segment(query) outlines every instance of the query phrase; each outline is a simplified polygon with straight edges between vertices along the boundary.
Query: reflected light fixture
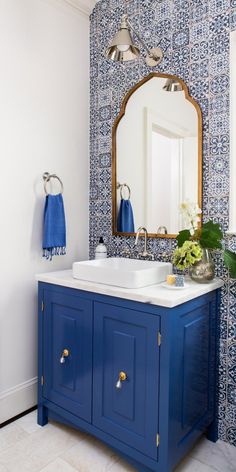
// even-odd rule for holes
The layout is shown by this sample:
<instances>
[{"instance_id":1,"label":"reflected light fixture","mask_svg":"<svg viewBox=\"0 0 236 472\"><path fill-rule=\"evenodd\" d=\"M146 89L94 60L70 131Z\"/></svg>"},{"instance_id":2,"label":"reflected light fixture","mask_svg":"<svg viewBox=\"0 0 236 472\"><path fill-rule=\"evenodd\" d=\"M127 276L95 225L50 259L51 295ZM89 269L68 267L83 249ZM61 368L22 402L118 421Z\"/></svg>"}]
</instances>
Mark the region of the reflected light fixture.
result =
<instances>
[{"instance_id":1,"label":"reflected light fixture","mask_svg":"<svg viewBox=\"0 0 236 472\"><path fill-rule=\"evenodd\" d=\"M121 25L119 30L114 37L111 44L107 49L105 53L106 57L114 61L121 62L131 61L140 58L140 50L133 40L131 35L131 31L136 35L139 41L143 47L147 52L146 62L148 66L153 67L157 65L162 61L163 55L162 50L158 47L153 48L149 50L148 48L139 35L135 30L128 19L128 15L124 14L122 17Z\"/></svg>"},{"instance_id":2,"label":"reflected light fixture","mask_svg":"<svg viewBox=\"0 0 236 472\"><path fill-rule=\"evenodd\" d=\"M176 92L183 91L183 88L180 82L177 81L179 80L173 79L167 79L167 80L163 88L164 91L171 92Z\"/></svg>"}]
</instances>

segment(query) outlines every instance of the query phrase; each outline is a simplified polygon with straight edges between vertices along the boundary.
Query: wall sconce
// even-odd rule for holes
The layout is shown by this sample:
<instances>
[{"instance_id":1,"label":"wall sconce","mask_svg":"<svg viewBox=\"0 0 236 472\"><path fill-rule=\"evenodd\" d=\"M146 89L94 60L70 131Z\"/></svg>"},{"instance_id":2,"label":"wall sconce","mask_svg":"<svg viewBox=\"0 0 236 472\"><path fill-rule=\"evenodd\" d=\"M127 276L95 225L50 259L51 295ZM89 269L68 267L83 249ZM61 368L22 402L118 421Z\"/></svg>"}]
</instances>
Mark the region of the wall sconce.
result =
<instances>
[{"instance_id":1,"label":"wall sconce","mask_svg":"<svg viewBox=\"0 0 236 472\"><path fill-rule=\"evenodd\" d=\"M176 92L183 91L183 87L182 87L181 83L174 79L167 79L167 80L163 88L164 91L171 92Z\"/></svg>"},{"instance_id":2,"label":"wall sconce","mask_svg":"<svg viewBox=\"0 0 236 472\"><path fill-rule=\"evenodd\" d=\"M136 35L139 41L143 47L147 52L146 62L149 67L154 67L162 61L163 57L163 51L158 47L153 48L149 50L148 48L139 35L135 30L129 20L127 13L122 16L121 26L119 30L114 37L112 43L107 49L105 53L106 57L114 61L120 62L131 61L136 59L140 57L140 51L137 45L135 45L130 32L131 31Z\"/></svg>"}]
</instances>

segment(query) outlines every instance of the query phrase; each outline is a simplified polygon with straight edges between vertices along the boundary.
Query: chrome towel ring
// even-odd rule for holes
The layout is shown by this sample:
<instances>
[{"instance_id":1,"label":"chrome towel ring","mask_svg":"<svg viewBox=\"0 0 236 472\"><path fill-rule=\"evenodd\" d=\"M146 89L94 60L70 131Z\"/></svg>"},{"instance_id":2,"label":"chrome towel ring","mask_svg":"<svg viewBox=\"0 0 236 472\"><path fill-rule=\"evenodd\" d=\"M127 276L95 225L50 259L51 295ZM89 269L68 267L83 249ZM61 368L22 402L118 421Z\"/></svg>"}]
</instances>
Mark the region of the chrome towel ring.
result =
<instances>
[{"instance_id":1,"label":"chrome towel ring","mask_svg":"<svg viewBox=\"0 0 236 472\"><path fill-rule=\"evenodd\" d=\"M51 179L57 179L59 182L61 186L61 190L60 193L62 194L64 190L64 187L62 182L60 178L55 174L50 174L47 172L46 171L43 175L44 185L44 190L47 196L48 194L49 196L49 192L47 190L47 185Z\"/></svg>"},{"instance_id":2,"label":"chrome towel ring","mask_svg":"<svg viewBox=\"0 0 236 472\"><path fill-rule=\"evenodd\" d=\"M120 189L120 198L126 200L130 200L131 194L131 190L130 188L126 183L122 184L121 185L118 181L117 185L117 189ZM128 198L125 198L125 197L124 193L123 193L126 188L128 191Z\"/></svg>"}]
</instances>

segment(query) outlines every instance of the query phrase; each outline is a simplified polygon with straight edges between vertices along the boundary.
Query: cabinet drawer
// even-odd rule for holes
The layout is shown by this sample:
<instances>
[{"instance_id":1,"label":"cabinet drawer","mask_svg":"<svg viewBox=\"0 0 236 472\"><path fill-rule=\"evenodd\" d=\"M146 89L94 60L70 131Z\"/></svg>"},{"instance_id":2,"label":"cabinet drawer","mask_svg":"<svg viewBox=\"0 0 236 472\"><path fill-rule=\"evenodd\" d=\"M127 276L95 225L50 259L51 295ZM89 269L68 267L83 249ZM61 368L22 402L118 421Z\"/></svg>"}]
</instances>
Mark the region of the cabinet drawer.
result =
<instances>
[{"instance_id":1,"label":"cabinet drawer","mask_svg":"<svg viewBox=\"0 0 236 472\"><path fill-rule=\"evenodd\" d=\"M159 371L159 349L158 345L159 317L129 309L121 308L103 303L95 303L94 312L94 393L93 424L121 441L151 457L157 460L157 449L156 438L158 431L158 393ZM116 388L120 372L124 372L128 378L121 380L121 388Z\"/></svg>"},{"instance_id":2,"label":"cabinet drawer","mask_svg":"<svg viewBox=\"0 0 236 472\"><path fill-rule=\"evenodd\" d=\"M55 291L46 291L44 293L45 310L44 315L44 345L43 356L45 383L43 391L44 397L76 415L90 422L91 422L92 372L92 302L76 296L65 295Z\"/></svg>"}]
</instances>

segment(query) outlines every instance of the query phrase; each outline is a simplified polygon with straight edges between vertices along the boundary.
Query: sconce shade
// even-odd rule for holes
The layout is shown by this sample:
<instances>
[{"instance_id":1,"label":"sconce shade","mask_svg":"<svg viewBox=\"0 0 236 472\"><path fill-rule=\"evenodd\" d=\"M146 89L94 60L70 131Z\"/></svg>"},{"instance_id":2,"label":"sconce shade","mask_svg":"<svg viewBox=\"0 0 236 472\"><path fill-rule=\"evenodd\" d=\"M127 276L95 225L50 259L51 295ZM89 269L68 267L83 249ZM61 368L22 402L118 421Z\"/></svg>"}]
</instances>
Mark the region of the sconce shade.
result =
<instances>
[{"instance_id":1,"label":"sconce shade","mask_svg":"<svg viewBox=\"0 0 236 472\"><path fill-rule=\"evenodd\" d=\"M149 50L137 31L134 28L130 22L126 13L122 17L121 25L119 30L114 37L112 42L105 52L106 58L115 61L120 62L131 61L136 59L140 57L140 49L135 45L131 35L131 31L135 34L141 44L148 54L146 58L146 62L149 67L154 67L159 64L162 60L163 56L163 51L158 47L153 48Z\"/></svg>"},{"instance_id":2,"label":"sconce shade","mask_svg":"<svg viewBox=\"0 0 236 472\"><path fill-rule=\"evenodd\" d=\"M164 91L171 92L176 92L183 91L183 88L181 84L177 80L173 79L167 79L166 83L163 88Z\"/></svg>"},{"instance_id":3,"label":"sconce shade","mask_svg":"<svg viewBox=\"0 0 236 472\"><path fill-rule=\"evenodd\" d=\"M137 59L140 55L140 51L138 47L134 44L130 32L127 27L120 29L115 36L111 44L106 51L106 57L114 61L131 61Z\"/></svg>"}]
</instances>

